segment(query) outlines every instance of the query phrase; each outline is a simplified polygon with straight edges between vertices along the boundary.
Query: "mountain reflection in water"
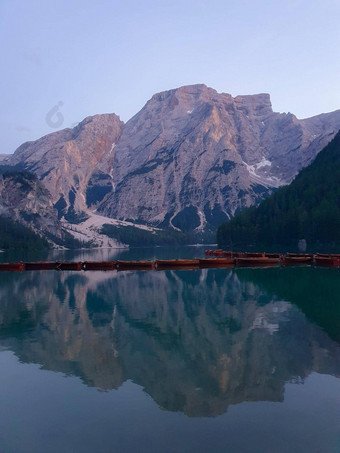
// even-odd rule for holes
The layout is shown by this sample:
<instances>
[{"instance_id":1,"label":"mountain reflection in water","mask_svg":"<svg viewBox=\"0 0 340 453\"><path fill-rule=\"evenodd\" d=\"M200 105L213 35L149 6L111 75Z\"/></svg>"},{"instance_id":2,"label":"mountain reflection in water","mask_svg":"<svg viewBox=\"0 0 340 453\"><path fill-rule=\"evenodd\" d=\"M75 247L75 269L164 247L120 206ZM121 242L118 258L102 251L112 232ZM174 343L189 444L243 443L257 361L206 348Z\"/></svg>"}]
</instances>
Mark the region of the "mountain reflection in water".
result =
<instances>
[{"instance_id":1,"label":"mountain reflection in water","mask_svg":"<svg viewBox=\"0 0 340 453\"><path fill-rule=\"evenodd\" d=\"M84 273L30 272L18 274L0 273L0 347L11 349L22 362L37 363L46 369L80 377L85 384L105 390L116 389L129 379L138 384L165 410L182 412L189 416L214 416L226 412L229 405L249 401L283 401L286 382L301 383L312 372L340 376L339 322L340 318L335 289L338 285L339 271L304 268L288 269L245 269L235 270L215 269L191 271L141 272L88 272Z\"/></svg>"}]
</instances>

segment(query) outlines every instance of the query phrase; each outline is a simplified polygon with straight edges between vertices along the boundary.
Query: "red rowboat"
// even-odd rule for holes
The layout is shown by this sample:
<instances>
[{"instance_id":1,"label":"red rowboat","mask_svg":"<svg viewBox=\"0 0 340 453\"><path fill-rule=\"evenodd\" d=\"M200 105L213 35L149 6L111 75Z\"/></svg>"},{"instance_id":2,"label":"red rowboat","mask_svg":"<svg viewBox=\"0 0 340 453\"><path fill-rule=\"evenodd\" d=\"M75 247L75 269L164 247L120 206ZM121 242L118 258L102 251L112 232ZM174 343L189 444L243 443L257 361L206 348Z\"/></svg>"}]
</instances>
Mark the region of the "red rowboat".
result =
<instances>
[{"instance_id":1,"label":"red rowboat","mask_svg":"<svg viewBox=\"0 0 340 453\"><path fill-rule=\"evenodd\" d=\"M117 270L152 270L154 267L154 263L151 261L118 261L117 260L116 265Z\"/></svg>"},{"instance_id":2,"label":"red rowboat","mask_svg":"<svg viewBox=\"0 0 340 453\"><path fill-rule=\"evenodd\" d=\"M204 267L233 267L235 263L235 259L233 258L212 258L210 259L199 259L199 266L203 268Z\"/></svg>"},{"instance_id":3,"label":"red rowboat","mask_svg":"<svg viewBox=\"0 0 340 453\"><path fill-rule=\"evenodd\" d=\"M318 266L324 266L335 267L339 267L340 265L340 256L330 255L315 255L314 258L314 264Z\"/></svg>"},{"instance_id":4,"label":"red rowboat","mask_svg":"<svg viewBox=\"0 0 340 453\"><path fill-rule=\"evenodd\" d=\"M24 269L24 263L20 262L21 263L0 263L0 271L23 271Z\"/></svg>"},{"instance_id":5,"label":"red rowboat","mask_svg":"<svg viewBox=\"0 0 340 453\"><path fill-rule=\"evenodd\" d=\"M233 258L242 258L244 257L244 253L242 252L233 252L232 255Z\"/></svg>"},{"instance_id":6,"label":"red rowboat","mask_svg":"<svg viewBox=\"0 0 340 453\"><path fill-rule=\"evenodd\" d=\"M312 255L305 255L291 254L287 254L287 255L283 257L281 261L282 265L288 265L307 264L312 264L313 260L313 259Z\"/></svg>"},{"instance_id":7,"label":"red rowboat","mask_svg":"<svg viewBox=\"0 0 340 453\"><path fill-rule=\"evenodd\" d=\"M198 267L199 263L199 259L175 259L171 260L156 260L155 263L155 268L159 269L160 268L164 269L165 268L183 268Z\"/></svg>"},{"instance_id":8,"label":"red rowboat","mask_svg":"<svg viewBox=\"0 0 340 453\"><path fill-rule=\"evenodd\" d=\"M97 270L102 271L111 270L115 270L115 265L117 264L113 261L104 261L100 262L90 261L86 261L84 262L83 263L83 269L87 271L92 271Z\"/></svg>"},{"instance_id":9,"label":"red rowboat","mask_svg":"<svg viewBox=\"0 0 340 453\"><path fill-rule=\"evenodd\" d=\"M280 263L280 259L276 258L256 257L248 257L244 258L236 258L236 265L239 266L268 266L277 265Z\"/></svg>"},{"instance_id":10,"label":"red rowboat","mask_svg":"<svg viewBox=\"0 0 340 453\"><path fill-rule=\"evenodd\" d=\"M57 269L57 263L55 262L26 262L25 265L25 270L53 270Z\"/></svg>"},{"instance_id":11,"label":"red rowboat","mask_svg":"<svg viewBox=\"0 0 340 453\"><path fill-rule=\"evenodd\" d=\"M258 253L250 252L252 253L246 252L245 255L246 258L263 258L265 257L265 253Z\"/></svg>"},{"instance_id":12,"label":"red rowboat","mask_svg":"<svg viewBox=\"0 0 340 453\"><path fill-rule=\"evenodd\" d=\"M56 269L59 270L63 270L78 271L82 270L83 263L81 262L56 262Z\"/></svg>"}]
</instances>

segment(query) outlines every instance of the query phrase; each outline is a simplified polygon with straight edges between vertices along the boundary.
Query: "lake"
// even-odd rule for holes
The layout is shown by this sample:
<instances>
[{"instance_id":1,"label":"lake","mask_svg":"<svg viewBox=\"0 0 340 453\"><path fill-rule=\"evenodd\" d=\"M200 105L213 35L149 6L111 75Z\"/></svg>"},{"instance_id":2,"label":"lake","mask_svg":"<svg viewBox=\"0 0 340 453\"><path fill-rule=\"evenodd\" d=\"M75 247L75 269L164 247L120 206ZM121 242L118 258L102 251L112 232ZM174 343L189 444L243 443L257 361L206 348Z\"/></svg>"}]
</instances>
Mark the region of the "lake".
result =
<instances>
[{"instance_id":1,"label":"lake","mask_svg":"<svg viewBox=\"0 0 340 453\"><path fill-rule=\"evenodd\" d=\"M74 272L43 271L12 273L0 272L0 452L221 452L264 453L291 452L339 453L340 444L340 270L306 267L181 270L176 271ZM85 250L19 255L1 253L1 260L57 259L74 260L144 259L204 256L202 247L120 250Z\"/></svg>"}]
</instances>

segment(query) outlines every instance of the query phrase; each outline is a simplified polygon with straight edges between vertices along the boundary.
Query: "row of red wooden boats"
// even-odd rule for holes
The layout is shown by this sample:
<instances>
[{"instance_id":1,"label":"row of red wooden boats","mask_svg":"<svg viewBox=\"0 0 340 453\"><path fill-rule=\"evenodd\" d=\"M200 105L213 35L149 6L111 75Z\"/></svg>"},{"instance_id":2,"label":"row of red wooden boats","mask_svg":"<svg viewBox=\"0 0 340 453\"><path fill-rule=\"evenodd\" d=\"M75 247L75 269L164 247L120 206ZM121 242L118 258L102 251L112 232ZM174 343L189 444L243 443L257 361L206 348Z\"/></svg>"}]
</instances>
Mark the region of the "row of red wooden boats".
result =
<instances>
[{"instance_id":1,"label":"row of red wooden boats","mask_svg":"<svg viewBox=\"0 0 340 453\"><path fill-rule=\"evenodd\" d=\"M0 271L61 270L73 271L116 270L120 271L127 270L150 270L154 269L158 270L171 269L207 268L228 267L247 267L290 265L312 265L334 267L340 267L340 254L315 254L317 255L287 253L286 255L270 253L242 253L230 252L219 250L206 250L205 253L210 258L200 259L181 259L146 261L107 261L63 262L59 261L55 262L36 262L0 263Z\"/></svg>"},{"instance_id":2,"label":"row of red wooden boats","mask_svg":"<svg viewBox=\"0 0 340 453\"><path fill-rule=\"evenodd\" d=\"M111 270L130 270L134 269L139 270L148 270L174 267L179 268L198 267L199 263L198 259L179 259L175 260L162 260L148 261L144 260L134 261L124 261L120 260L116 261L96 261L74 262L32 262L0 263L0 271L21 271L44 270L80 271Z\"/></svg>"},{"instance_id":3,"label":"row of red wooden boats","mask_svg":"<svg viewBox=\"0 0 340 453\"><path fill-rule=\"evenodd\" d=\"M304 264L325 265L323 266L340 267L340 254L305 254L289 253L285 254L273 253L260 253L248 252L244 253L238 252L224 251L220 249L215 250L206 250L205 253L207 256L211 256L215 257L210 260L222 260L224 259L229 260L234 259L236 265L248 264L252 263L260 265L273 264L289 265Z\"/></svg>"}]
</instances>

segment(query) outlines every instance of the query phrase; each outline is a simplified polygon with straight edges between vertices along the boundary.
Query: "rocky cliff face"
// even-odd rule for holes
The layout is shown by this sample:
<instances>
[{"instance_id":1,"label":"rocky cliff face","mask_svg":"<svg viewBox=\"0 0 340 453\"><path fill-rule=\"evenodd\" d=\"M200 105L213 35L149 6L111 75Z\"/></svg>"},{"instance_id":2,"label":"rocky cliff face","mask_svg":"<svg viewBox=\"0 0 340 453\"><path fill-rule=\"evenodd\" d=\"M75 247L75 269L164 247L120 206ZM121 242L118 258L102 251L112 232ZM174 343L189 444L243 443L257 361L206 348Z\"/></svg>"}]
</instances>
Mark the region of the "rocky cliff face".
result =
<instances>
[{"instance_id":1,"label":"rocky cliff face","mask_svg":"<svg viewBox=\"0 0 340 453\"><path fill-rule=\"evenodd\" d=\"M269 95L265 94L233 97L202 85L193 85L179 88L154 95L141 111L124 125L115 114L98 115L87 118L75 128L56 132L33 142L23 144L13 155L1 162L19 166L36 174L50 192L53 204L58 211L59 217L71 222L81 220L82 211L96 208L101 215L117 219L187 230L213 229L231 216L240 208L256 204L277 187L289 183L301 168L309 164L340 128L340 110L300 121L292 113L282 114L273 112Z\"/></svg>"},{"instance_id":2,"label":"rocky cliff face","mask_svg":"<svg viewBox=\"0 0 340 453\"><path fill-rule=\"evenodd\" d=\"M114 190L99 207L100 212L112 217L183 229L203 228L208 224L215 226L233 215L240 208L257 203L276 187L289 183L301 168L307 165L340 128L340 111L300 121L292 114L273 113L269 95L265 94L232 97L228 94L220 94L204 85L194 85L156 94L137 115L126 124L121 137L114 151L114 161L110 170L114 184Z\"/></svg>"},{"instance_id":3,"label":"rocky cliff face","mask_svg":"<svg viewBox=\"0 0 340 453\"><path fill-rule=\"evenodd\" d=\"M23 172L12 172L14 173L0 174L0 214L22 223L38 233L42 231L47 232L57 237L61 237L61 226L57 219L50 194L40 181L34 175Z\"/></svg>"},{"instance_id":4,"label":"rocky cliff face","mask_svg":"<svg viewBox=\"0 0 340 453\"><path fill-rule=\"evenodd\" d=\"M15 153L2 163L16 165L37 175L41 181L51 194L51 200L59 213L59 217L67 216L71 217L86 209L86 190L89 179L96 168L99 161L105 156L106 160L110 163L110 154L119 138L123 124L115 114L103 114L84 119L79 125L72 129L67 129L50 134L36 141L25 143L18 148Z\"/></svg>"}]
</instances>

